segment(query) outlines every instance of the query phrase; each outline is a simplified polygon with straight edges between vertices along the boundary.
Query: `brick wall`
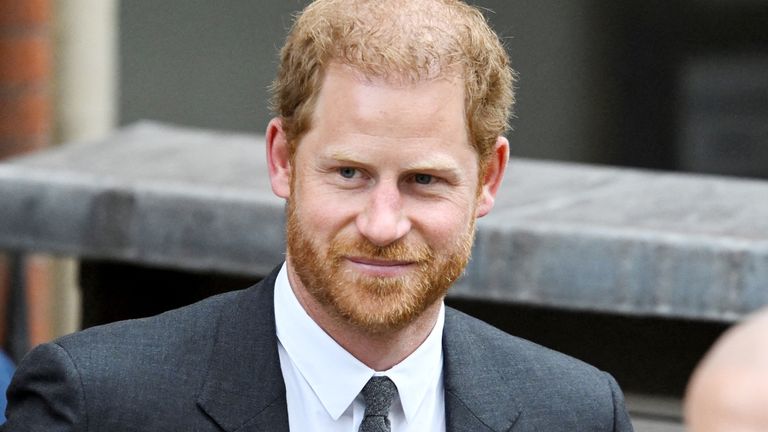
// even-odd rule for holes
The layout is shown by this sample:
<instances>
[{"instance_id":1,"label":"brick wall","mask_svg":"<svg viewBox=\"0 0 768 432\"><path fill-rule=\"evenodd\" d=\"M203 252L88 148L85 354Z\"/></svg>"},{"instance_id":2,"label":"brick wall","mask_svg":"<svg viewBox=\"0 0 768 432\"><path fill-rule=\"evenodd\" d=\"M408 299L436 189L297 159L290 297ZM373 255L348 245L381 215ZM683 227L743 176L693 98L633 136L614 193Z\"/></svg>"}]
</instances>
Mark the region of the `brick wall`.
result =
<instances>
[{"instance_id":1,"label":"brick wall","mask_svg":"<svg viewBox=\"0 0 768 432\"><path fill-rule=\"evenodd\" d=\"M51 140L52 118L52 88L51 5L50 0L0 0L0 158L23 154L48 146ZM50 338L51 330L49 313L50 295L49 269L45 257L25 257L24 276L26 283L26 295L28 308L29 342L34 344ZM10 287L10 273L6 259L0 259L0 318L0 341L7 342L8 336L5 326L9 317L14 311L9 310L7 301Z\"/></svg>"},{"instance_id":2,"label":"brick wall","mask_svg":"<svg viewBox=\"0 0 768 432\"><path fill-rule=\"evenodd\" d=\"M0 158L27 152L46 146L49 142L51 127L51 72L52 54L49 28L50 12L49 0L0 0Z\"/></svg>"}]
</instances>

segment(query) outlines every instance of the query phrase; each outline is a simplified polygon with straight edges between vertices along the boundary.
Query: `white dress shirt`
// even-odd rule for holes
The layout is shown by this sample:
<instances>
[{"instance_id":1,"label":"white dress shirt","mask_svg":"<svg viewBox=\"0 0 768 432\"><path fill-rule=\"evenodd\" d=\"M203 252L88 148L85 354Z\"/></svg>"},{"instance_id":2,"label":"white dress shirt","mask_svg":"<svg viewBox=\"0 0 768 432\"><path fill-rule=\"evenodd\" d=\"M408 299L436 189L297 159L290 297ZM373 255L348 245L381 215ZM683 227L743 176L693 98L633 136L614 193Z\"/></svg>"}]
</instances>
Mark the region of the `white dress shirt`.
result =
<instances>
[{"instance_id":1,"label":"white dress shirt","mask_svg":"<svg viewBox=\"0 0 768 432\"><path fill-rule=\"evenodd\" d=\"M389 415L393 432L445 432L445 412L442 370L442 337L444 321L444 306L441 306L437 322L427 339L411 355L387 371L376 372L358 360L338 344L313 321L300 304L291 289L285 263L275 281L275 315L281 368L285 383L290 431L332 431L357 432L364 415L365 404L359 392L373 375L385 375L394 382L398 390Z\"/></svg>"}]
</instances>

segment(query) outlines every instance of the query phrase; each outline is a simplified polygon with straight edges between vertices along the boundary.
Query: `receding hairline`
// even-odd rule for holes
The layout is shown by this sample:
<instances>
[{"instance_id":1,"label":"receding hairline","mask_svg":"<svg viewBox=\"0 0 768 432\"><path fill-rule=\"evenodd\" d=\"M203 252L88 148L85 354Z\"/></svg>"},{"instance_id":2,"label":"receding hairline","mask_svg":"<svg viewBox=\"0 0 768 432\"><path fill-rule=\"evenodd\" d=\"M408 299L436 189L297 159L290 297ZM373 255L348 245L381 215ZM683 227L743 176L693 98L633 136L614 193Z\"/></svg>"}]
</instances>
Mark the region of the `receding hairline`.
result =
<instances>
[{"instance_id":1,"label":"receding hairline","mask_svg":"<svg viewBox=\"0 0 768 432\"><path fill-rule=\"evenodd\" d=\"M320 82L323 83L326 76L330 71L336 68L341 68L350 73L350 77L360 83L367 85L383 85L396 88L405 88L422 83L445 80L459 85L463 85L464 73L458 65L453 65L442 67L438 70L430 71L430 73L416 77L409 74L400 74L395 71L388 71L382 74L377 73L373 73L361 68L354 64L346 63L342 59L336 58L331 58L323 68L320 78Z\"/></svg>"},{"instance_id":2,"label":"receding hairline","mask_svg":"<svg viewBox=\"0 0 768 432\"><path fill-rule=\"evenodd\" d=\"M509 127L509 119L514 101L515 74L511 67L503 42L493 30L481 10L460 0L316 0L297 15L280 54L280 63L277 76L272 86L272 110L284 120L284 127L292 151L311 125L311 119L328 64L333 61L351 66L370 78L385 79L391 83L415 83L455 75L464 82L465 116L470 141L483 161L489 157L496 141Z\"/></svg>"},{"instance_id":3,"label":"receding hairline","mask_svg":"<svg viewBox=\"0 0 768 432\"><path fill-rule=\"evenodd\" d=\"M463 45L460 39L464 33L458 29L467 25L467 16L475 15L477 22L486 20L478 10L460 1L432 0L332 0L310 4L299 17L300 21L315 22L321 25L328 21L334 21L339 32L344 32L345 38L336 33L332 39L311 27L306 30L329 56L325 59L326 63L332 61L350 65L367 76L402 80L408 78L411 82L433 79L461 69L467 56L457 53L455 48ZM410 53L408 61L403 61L403 51Z\"/></svg>"}]
</instances>

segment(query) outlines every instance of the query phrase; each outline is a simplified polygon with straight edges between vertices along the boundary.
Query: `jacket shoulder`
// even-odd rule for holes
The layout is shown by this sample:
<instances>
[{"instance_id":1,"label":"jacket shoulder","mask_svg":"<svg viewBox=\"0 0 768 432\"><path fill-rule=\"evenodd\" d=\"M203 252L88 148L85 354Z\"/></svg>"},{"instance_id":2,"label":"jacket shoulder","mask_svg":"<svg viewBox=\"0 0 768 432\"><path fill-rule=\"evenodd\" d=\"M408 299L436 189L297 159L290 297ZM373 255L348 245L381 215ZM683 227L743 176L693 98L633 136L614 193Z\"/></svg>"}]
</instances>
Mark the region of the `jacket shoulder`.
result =
<instances>
[{"instance_id":1,"label":"jacket shoulder","mask_svg":"<svg viewBox=\"0 0 768 432\"><path fill-rule=\"evenodd\" d=\"M123 321L90 328L36 347L20 363L9 390L7 431L36 430L125 430L126 425L141 424L144 430L174 430L195 424L197 409L196 398L206 377L211 355L214 348L221 316L234 309L248 289L215 296L190 305L152 317Z\"/></svg>"},{"instance_id":2,"label":"jacket shoulder","mask_svg":"<svg viewBox=\"0 0 768 432\"><path fill-rule=\"evenodd\" d=\"M192 304L150 317L126 320L93 327L61 337L52 342L75 354L80 350L94 351L100 349L119 350L120 346L131 347L133 352L141 353L140 347L156 344L168 346L188 342L191 337L199 341L214 334L221 310L235 303L244 291L240 290L213 296Z\"/></svg>"},{"instance_id":3,"label":"jacket shoulder","mask_svg":"<svg viewBox=\"0 0 768 432\"><path fill-rule=\"evenodd\" d=\"M529 341L506 333L490 325L451 308L447 308L444 341L447 392L452 392L471 409L478 394L494 394L484 403L519 412L518 426L527 425L535 430L596 430L617 431L631 430L622 395L614 379L608 374L580 360ZM474 410L483 410L478 403Z\"/></svg>"}]
</instances>

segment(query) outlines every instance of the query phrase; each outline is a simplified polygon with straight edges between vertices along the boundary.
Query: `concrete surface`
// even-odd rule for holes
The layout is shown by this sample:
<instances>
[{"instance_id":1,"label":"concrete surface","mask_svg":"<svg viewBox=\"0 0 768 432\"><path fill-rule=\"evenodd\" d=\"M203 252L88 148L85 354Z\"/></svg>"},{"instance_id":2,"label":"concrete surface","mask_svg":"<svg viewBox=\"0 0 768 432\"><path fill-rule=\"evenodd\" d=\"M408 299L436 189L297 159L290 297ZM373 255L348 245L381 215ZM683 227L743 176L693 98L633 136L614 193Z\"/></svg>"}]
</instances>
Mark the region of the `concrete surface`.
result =
<instances>
[{"instance_id":1,"label":"concrete surface","mask_svg":"<svg viewBox=\"0 0 768 432\"><path fill-rule=\"evenodd\" d=\"M512 160L494 212L479 221L476 248L465 276L452 291L453 296L637 315L664 316L727 321L734 321L768 301L768 182L528 160ZM154 123L141 123L126 128L103 142L75 144L0 163L0 248L109 259L176 268L262 275L283 257L283 202L271 194L265 165L263 137L180 128Z\"/></svg>"}]
</instances>

